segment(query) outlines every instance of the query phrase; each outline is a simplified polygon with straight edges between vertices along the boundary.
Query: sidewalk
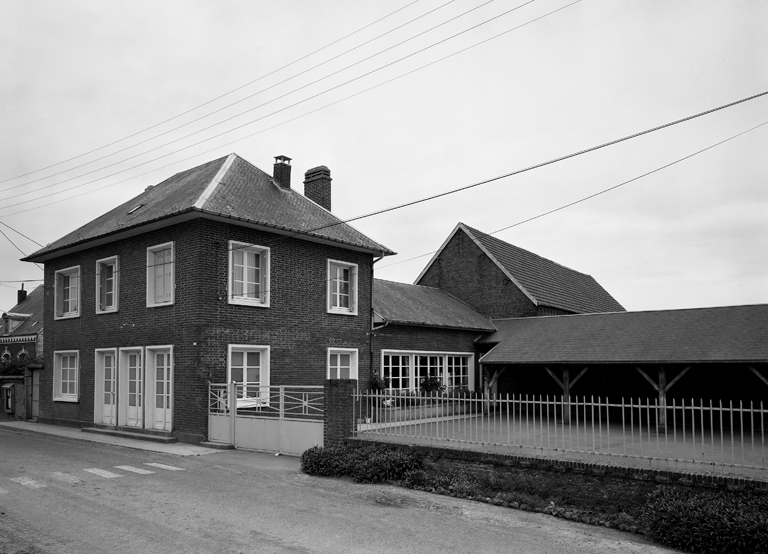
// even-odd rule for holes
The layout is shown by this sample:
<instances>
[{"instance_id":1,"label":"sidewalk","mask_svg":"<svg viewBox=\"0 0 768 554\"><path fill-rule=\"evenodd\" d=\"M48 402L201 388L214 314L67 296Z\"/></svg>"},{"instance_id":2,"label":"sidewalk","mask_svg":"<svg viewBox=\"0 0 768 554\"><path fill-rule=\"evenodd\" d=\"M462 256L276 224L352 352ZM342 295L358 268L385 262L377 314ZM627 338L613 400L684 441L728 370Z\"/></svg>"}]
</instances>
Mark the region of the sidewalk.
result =
<instances>
[{"instance_id":1,"label":"sidewalk","mask_svg":"<svg viewBox=\"0 0 768 554\"><path fill-rule=\"evenodd\" d=\"M198 456L212 454L222 451L195 445L180 443L165 444L120 437L82 432L79 428L38 423L29 421L0 421L0 428L26 433L41 433L76 440L101 443L141 450L157 452L182 456Z\"/></svg>"}]
</instances>

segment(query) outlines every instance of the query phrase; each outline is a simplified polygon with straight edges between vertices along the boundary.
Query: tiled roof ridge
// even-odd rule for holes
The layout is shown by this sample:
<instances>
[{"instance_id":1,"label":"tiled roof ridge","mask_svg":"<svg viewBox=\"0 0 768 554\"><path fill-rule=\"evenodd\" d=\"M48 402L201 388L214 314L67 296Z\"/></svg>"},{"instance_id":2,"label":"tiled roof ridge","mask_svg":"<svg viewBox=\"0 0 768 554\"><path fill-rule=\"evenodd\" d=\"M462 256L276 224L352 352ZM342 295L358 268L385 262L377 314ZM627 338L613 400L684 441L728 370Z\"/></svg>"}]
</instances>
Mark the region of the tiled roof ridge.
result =
<instances>
[{"instance_id":1,"label":"tiled roof ridge","mask_svg":"<svg viewBox=\"0 0 768 554\"><path fill-rule=\"evenodd\" d=\"M712 310L719 310L768 306L768 303L757 303L755 304L744 304L724 306L695 307L689 308L674 308L626 311L602 312L591 312L553 315L533 316L526 316L502 318L492 318L492 321L531 320L535 320L549 318L561 318L620 315L628 316L634 314L673 313Z\"/></svg>"},{"instance_id":2,"label":"tiled roof ridge","mask_svg":"<svg viewBox=\"0 0 768 554\"><path fill-rule=\"evenodd\" d=\"M572 272L594 279L592 275L569 267L531 251L508 242L463 223L460 223L464 228L480 235L484 236L525 252L539 259L544 260Z\"/></svg>"}]
</instances>

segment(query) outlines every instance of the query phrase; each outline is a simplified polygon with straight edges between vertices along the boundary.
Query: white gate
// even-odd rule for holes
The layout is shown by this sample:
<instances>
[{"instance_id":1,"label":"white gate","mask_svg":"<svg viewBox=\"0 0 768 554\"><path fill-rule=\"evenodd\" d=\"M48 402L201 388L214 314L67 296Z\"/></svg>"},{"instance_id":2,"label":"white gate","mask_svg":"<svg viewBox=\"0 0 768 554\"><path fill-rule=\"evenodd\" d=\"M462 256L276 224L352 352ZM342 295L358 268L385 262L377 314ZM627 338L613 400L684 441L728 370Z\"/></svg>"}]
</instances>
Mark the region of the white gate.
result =
<instances>
[{"instance_id":1,"label":"white gate","mask_svg":"<svg viewBox=\"0 0 768 554\"><path fill-rule=\"evenodd\" d=\"M208 432L210 441L233 445L240 448L299 455L305 450L316 445L323 446L324 414L324 392L322 386L275 386L259 388L259 395L252 397L247 396L248 385L253 389L253 384L233 382L229 384L209 384L209 419ZM237 406L233 409L232 402L233 398Z\"/></svg>"}]
</instances>

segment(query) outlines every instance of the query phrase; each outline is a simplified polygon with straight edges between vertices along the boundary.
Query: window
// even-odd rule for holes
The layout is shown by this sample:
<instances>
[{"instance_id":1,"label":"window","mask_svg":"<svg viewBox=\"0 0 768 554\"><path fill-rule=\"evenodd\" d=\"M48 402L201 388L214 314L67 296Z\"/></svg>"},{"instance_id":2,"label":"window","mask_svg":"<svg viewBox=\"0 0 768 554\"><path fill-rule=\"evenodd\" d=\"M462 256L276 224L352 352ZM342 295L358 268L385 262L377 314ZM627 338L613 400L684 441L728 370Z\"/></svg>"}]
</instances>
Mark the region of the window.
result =
<instances>
[{"instance_id":1,"label":"window","mask_svg":"<svg viewBox=\"0 0 768 554\"><path fill-rule=\"evenodd\" d=\"M233 304L250 305L268 307L270 298L269 291L270 284L269 277L269 249L230 240L229 245L229 274L228 303Z\"/></svg>"},{"instance_id":2,"label":"window","mask_svg":"<svg viewBox=\"0 0 768 554\"><path fill-rule=\"evenodd\" d=\"M118 311L118 259L117 256L96 261L96 313L106 313Z\"/></svg>"},{"instance_id":3,"label":"window","mask_svg":"<svg viewBox=\"0 0 768 554\"><path fill-rule=\"evenodd\" d=\"M447 390L465 389L474 390L474 372L470 369L474 368L474 355L467 353L426 352L404 351L382 351L382 375L388 381L390 390L419 390L421 380L427 377L438 377Z\"/></svg>"},{"instance_id":4,"label":"window","mask_svg":"<svg viewBox=\"0 0 768 554\"><path fill-rule=\"evenodd\" d=\"M154 307L174 304L174 265L175 261L174 254L174 243L172 242L147 248L147 307Z\"/></svg>"},{"instance_id":5,"label":"window","mask_svg":"<svg viewBox=\"0 0 768 554\"><path fill-rule=\"evenodd\" d=\"M59 351L54 353L54 387L53 400L65 402L78 402L79 355L77 351Z\"/></svg>"},{"instance_id":6,"label":"window","mask_svg":"<svg viewBox=\"0 0 768 554\"><path fill-rule=\"evenodd\" d=\"M353 315L357 315L357 265L333 260L328 260L328 312Z\"/></svg>"},{"instance_id":7,"label":"window","mask_svg":"<svg viewBox=\"0 0 768 554\"><path fill-rule=\"evenodd\" d=\"M328 348L328 370L327 379L358 379L358 353L357 349L339 348Z\"/></svg>"},{"instance_id":8,"label":"window","mask_svg":"<svg viewBox=\"0 0 768 554\"><path fill-rule=\"evenodd\" d=\"M235 345L229 345L228 377L227 382L237 382L237 408L256 408L269 405L270 394L269 363L269 347L265 346Z\"/></svg>"},{"instance_id":9,"label":"window","mask_svg":"<svg viewBox=\"0 0 768 554\"><path fill-rule=\"evenodd\" d=\"M62 319L75 317L79 317L79 292L80 270L80 266L75 266L55 272L55 319Z\"/></svg>"},{"instance_id":10,"label":"window","mask_svg":"<svg viewBox=\"0 0 768 554\"><path fill-rule=\"evenodd\" d=\"M388 354L383 356L383 366L385 369L384 377L389 380L389 388L396 390L409 390L410 366L410 356L402 355L390 355Z\"/></svg>"}]
</instances>

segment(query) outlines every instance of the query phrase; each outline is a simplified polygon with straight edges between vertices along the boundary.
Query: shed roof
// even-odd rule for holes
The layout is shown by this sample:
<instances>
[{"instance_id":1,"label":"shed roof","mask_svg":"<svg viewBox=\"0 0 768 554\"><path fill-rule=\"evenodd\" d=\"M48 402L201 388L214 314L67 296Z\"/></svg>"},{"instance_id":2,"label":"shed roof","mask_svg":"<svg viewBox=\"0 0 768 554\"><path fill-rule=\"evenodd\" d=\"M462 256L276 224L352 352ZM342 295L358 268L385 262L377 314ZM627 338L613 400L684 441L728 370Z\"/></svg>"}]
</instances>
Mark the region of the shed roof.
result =
<instances>
[{"instance_id":1,"label":"shed roof","mask_svg":"<svg viewBox=\"0 0 768 554\"><path fill-rule=\"evenodd\" d=\"M484 331L492 331L496 329L491 320L449 294L437 288L393 282L374 278L373 287L373 309L378 316L389 323L398 324Z\"/></svg>"},{"instance_id":2,"label":"shed roof","mask_svg":"<svg viewBox=\"0 0 768 554\"><path fill-rule=\"evenodd\" d=\"M155 186L149 187L141 194L26 257L24 261L44 261L64 252L91 246L94 241L117 240L127 231L158 223L173 224L167 219L186 214L218 217L288 233L295 233L298 238L334 243L354 249L382 255L395 254L391 250L367 237L326 210L292 189L281 188L269 175L234 153L177 174Z\"/></svg>"},{"instance_id":3,"label":"shed roof","mask_svg":"<svg viewBox=\"0 0 768 554\"><path fill-rule=\"evenodd\" d=\"M657 363L768 362L768 305L758 305L672 310L521 318L494 320L497 331L480 339L480 343L497 345L479 360L487 364L514 364Z\"/></svg>"}]
</instances>

